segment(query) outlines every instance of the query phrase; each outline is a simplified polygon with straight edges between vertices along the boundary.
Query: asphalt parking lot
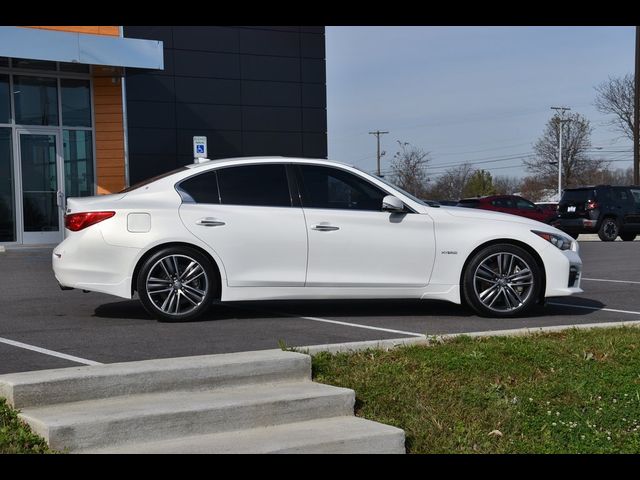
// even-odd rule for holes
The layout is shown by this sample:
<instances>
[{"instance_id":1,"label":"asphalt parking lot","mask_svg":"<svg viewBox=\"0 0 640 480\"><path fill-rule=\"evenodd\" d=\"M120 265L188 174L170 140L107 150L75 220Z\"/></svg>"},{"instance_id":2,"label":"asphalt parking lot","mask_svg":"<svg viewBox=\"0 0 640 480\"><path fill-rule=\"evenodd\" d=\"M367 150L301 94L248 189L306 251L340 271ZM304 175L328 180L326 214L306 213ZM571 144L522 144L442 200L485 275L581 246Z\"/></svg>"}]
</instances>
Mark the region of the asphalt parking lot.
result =
<instances>
[{"instance_id":1,"label":"asphalt parking lot","mask_svg":"<svg viewBox=\"0 0 640 480\"><path fill-rule=\"evenodd\" d=\"M185 323L160 323L148 316L137 300L124 300L102 294L60 290L51 270L51 249L13 249L0 254L0 374L5 373L101 363L278 348L280 340L291 346L306 346L322 344L398 338L435 334L640 320L640 242L590 242L580 241L584 268L582 286L584 293L578 296L553 299L528 317L508 320L480 318L464 307L436 301L332 301L258 302L217 305L201 320Z\"/></svg>"}]
</instances>

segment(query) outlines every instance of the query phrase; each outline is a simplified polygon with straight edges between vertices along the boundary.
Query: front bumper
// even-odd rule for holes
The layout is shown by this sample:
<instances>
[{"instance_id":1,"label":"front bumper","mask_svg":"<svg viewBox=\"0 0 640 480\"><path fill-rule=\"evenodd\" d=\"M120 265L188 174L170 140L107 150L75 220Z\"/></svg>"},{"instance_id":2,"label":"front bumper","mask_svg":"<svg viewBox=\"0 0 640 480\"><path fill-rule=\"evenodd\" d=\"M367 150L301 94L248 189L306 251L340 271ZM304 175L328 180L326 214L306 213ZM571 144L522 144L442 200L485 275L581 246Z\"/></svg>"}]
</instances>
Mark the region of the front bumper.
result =
<instances>
[{"instance_id":1,"label":"front bumper","mask_svg":"<svg viewBox=\"0 0 640 480\"><path fill-rule=\"evenodd\" d=\"M584 292L580 287L582 271L582 261L577 251L569 250L562 251L550 244L550 248L545 249L543 259L546 272L546 282L545 297L566 296Z\"/></svg>"}]
</instances>

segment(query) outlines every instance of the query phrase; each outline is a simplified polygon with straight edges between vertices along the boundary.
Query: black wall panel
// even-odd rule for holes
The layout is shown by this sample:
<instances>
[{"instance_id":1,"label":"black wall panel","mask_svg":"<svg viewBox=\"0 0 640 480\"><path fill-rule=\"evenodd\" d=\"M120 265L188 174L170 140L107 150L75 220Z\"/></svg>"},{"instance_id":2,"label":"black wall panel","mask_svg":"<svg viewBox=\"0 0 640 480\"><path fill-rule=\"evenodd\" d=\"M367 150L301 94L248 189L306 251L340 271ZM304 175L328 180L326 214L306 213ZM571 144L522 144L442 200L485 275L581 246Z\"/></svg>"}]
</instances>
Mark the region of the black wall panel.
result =
<instances>
[{"instance_id":1,"label":"black wall panel","mask_svg":"<svg viewBox=\"0 0 640 480\"><path fill-rule=\"evenodd\" d=\"M300 26L162 26L158 27L124 27L125 37L162 40L164 44L165 71L128 69L126 73L127 109L130 183L136 182L192 162L192 136L207 135L209 158L263 155L297 156L327 158L326 123L326 88L324 27Z\"/></svg>"}]
</instances>

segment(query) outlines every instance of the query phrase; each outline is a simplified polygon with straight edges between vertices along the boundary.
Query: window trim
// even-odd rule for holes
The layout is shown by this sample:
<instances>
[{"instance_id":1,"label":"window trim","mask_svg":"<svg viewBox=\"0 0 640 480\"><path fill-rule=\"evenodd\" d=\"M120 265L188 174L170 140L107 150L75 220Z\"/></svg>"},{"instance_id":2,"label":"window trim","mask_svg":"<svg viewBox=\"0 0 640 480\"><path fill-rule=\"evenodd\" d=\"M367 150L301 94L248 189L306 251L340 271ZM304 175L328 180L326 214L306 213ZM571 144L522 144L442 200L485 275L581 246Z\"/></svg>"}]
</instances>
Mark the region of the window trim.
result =
<instances>
[{"instance_id":1,"label":"window trim","mask_svg":"<svg viewBox=\"0 0 640 480\"><path fill-rule=\"evenodd\" d=\"M253 163L247 163L232 165L221 166L210 169L203 172L198 172L180 180L174 184L174 188L180 196L183 203L192 204L228 206L260 207L265 208L301 208L301 204L300 200L296 201L296 196L294 196L294 185L296 195L298 192L297 185L293 184L289 171L290 163L284 162L257 162ZM289 194L290 206L274 205L231 204L223 203L219 182L218 172L225 169L255 166L264 166L281 165L285 168L285 172ZM201 175L209 174L214 172L218 194L218 203L211 203L197 202L186 192L180 188L181 183ZM190 197L185 199L184 195Z\"/></svg>"},{"instance_id":2,"label":"window trim","mask_svg":"<svg viewBox=\"0 0 640 480\"><path fill-rule=\"evenodd\" d=\"M301 207L308 210L335 210L351 212L369 212L390 213L382 210L382 204L379 210L367 210L343 208L329 208L307 207L304 206L304 196L305 192L301 166L307 166L323 167L325 168L339 170L348 174L353 175L362 181L365 182L374 188L383 192L387 195L394 195L397 199L397 194L386 189L372 182L368 179L347 169L334 165L330 165L310 163L292 163L291 166L295 169L297 186L299 194ZM404 212L396 212L403 214L412 214L419 213L406 203L403 201L405 208Z\"/></svg>"}]
</instances>

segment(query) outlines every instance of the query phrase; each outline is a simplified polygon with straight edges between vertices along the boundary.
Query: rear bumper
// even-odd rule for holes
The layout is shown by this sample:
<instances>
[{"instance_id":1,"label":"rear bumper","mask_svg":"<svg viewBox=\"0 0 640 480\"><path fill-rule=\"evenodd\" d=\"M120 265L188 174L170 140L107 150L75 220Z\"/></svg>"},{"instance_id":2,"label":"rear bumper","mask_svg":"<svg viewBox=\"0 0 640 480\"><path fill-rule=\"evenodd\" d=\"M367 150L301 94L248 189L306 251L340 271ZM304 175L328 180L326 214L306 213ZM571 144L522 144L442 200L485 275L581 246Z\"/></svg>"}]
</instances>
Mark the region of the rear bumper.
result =
<instances>
[{"instance_id":1,"label":"rear bumper","mask_svg":"<svg viewBox=\"0 0 640 480\"><path fill-rule=\"evenodd\" d=\"M597 220L590 219L584 218L558 218L553 224L555 227L568 232L589 233L593 232L597 230Z\"/></svg>"},{"instance_id":2,"label":"rear bumper","mask_svg":"<svg viewBox=\"0 0 640 480\"><path fill-rule=\"evenodd\" d=\"M106 243L99 228L90 227L85 230L69 236L53 250L52 259L52 267L56 278L62 289L73 288L104 293L124 298L131 298L131 275L132 267L141 249L115 246Z\"/></svg>"}]
</instances>

